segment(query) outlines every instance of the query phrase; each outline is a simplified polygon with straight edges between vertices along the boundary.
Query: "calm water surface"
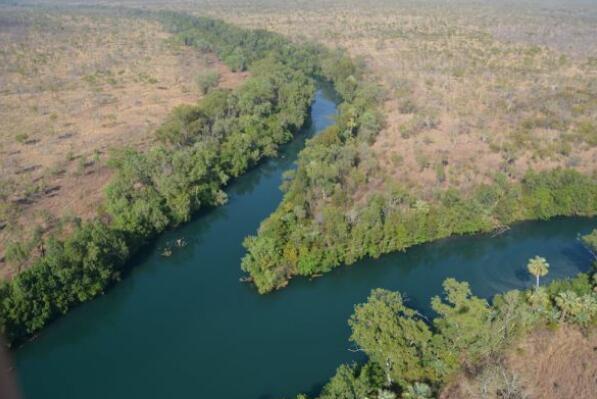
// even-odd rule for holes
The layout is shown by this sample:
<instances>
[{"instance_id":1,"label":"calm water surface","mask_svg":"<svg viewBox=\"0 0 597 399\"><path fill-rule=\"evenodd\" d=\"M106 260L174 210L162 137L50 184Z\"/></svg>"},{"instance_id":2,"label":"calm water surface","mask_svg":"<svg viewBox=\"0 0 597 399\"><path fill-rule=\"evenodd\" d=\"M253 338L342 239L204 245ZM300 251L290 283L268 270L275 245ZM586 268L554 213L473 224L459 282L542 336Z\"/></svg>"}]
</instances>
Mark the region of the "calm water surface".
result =
<instances>
[{"instance_id":1,"label":"calm water surface","mask_svg":"<svg viewBox=\"0 0 597 399\"><path fill-rule=\"evenodd\" d=\"M261 297L250 285L239 283L243 238L255 232L261 220L273 211L281 199L280 186L282 172L291 167L306 138L333 123L335 103L329 90L319 90L312 111L312 124L300 137L285 147L282 158L267 161L229 186L229 204L199 215L193 222L167 233L135 260L131 274L104 296L76 309L44 330L38 339L20 348L15 354L16 367L26 399L163 398L270 398L293 397L296 393L316 391L341 362L360 360L359 355L349 351L347 320L355 304L364 301L371 289L381 287L405 292L414 307L428 312L429 298L438 293L445 278L452 277L469 281L475 293L487 297L507 289L528 287L533 284L525 269L526 259L539 254L546 257L552 266L546 280L573 275L589 268L590 257L577 240L577 234L589 232L596 224L595 220L575 218L520 224L498 237L483 236L455 238L417 247L402 254L395 254L338 269L325 277L311 281L296 279L286 289ZM159 255L163 247L181 236L189 243L168 258Z\"/></svg>"}]
</instances>

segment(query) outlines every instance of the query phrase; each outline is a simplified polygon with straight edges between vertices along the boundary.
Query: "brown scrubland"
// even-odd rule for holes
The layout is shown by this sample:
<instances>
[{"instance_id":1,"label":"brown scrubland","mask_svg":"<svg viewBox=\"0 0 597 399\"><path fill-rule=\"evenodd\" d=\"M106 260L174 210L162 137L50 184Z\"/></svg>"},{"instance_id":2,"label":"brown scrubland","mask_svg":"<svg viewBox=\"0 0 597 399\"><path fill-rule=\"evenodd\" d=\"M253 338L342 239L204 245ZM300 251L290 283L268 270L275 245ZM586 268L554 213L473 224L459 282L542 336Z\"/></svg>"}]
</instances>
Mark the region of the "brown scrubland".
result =
<instances>
[{"instance_id":1,"label":"brown scrubland","mask_svg":"<svg viewBox=\"0 0 597 399\"><path fill-rule=\"evenodd\" d=\"M443 390L440 399L466 399L510 397L523 398L559 399L567 398L591 399L597 391L597 336L594 330L582 331L577 327L564 324L554 329L543 328L534 331L522 339L507 352L502 359L497 359L491 364L484 366L482 371L472 375L462 374ZM502 396L495 394L500 392Z\"/></svg>"},{"instance_id":2,"label":"brown scrubland","mask_svg":"<svg viewBox=\"0 0 597 399\"><path fill-rule=\"evenodd\" d=\"M386 90L384 109L386 124L373 146L381 167L378 179L372 179L363 193L374 190L390 179L428 191L440 186L465 189L489 180L498 170L517 180L529 169L542 170L560 166L574 168L585 173L594 173L597 165L597 19L597 8L584 1L538 3L533 1L511 2L430 1L425 2L374 0L273 1L197 0L192 1L127 1L125 5L155 9L167 8L215 17L246 27L261 28L281 33L296 40L311 40L333 47L344 49L367 64L373 78L381 82ZM115 4L108 0L102 4Z\"/></svg>"},{"instance_id":3,"label":"brown scrubland","mask_svg":"<svg viewBox=\"0 0 597 399\"><path fill-rule=\"evenodd\" d=\"M367 65L372 78L382 83L386 91L384 108L385 125L372 147L379 162L380 171L357 194L364 199L385 186L388 181L397 181L416 190L425 198L439 187L455 187L464 191L481 183L489 182L498 170L517 181L530 169L541 170L563 167L573 168L587 174L595 174L597 158L597 7L586 1L515 2L429 1L424 2L379 0L369 1L360 0L284 1L267 0L175 1L127 1L125 5L155 9L169 8L218 18L246 27L261 28L281 33L296 40L312 40L330 47L345 49ZM109 0L102 4L114 4Z\"/></svg>"},{"instance_id":4,"label":"brown scrubland","mask_svg":"<svg viewBox=\"0 0 597 399\"><path fill-rule=\"evenodd\" d=\"M173 40L158 22L106 12L78 11L69 12L41 9L0 6L0 165L0 275L12 274L15 270L3 261L3 251L11 241L26 239L37 230L42 233L68 231L70 223L93 216L102 201L104 187L112 175L106 164L111 149L126 146L144 149L154 140L153 131L176 105L196 102L202 95L195 78L204 71L217 71L220 87L234 87L242 81L246 74L232 72L211 54L202 54Z\"/></svg>"},{"instance_id":5,"label":"brown scrubland","mask_svg":"<svg viewBox=\"0 0 597 399\"><path fill-rule=\"evenodd\" d=\"M531 3L449 2L329 1L297 5L291 11L271 2L260 2L268 6L211 12L215 16L237 23L276 31L297 39L306 38L344 49L367 64L374 78L382 82L387 94L384 109L386 124L373 146L382 171L361 194L374 191L389 179L418 188L425 195L440 186L464 190L489 180L498 171L502 171L515 180L520 179L528 169L541 170L559 167L571 167L588 174L595 173L597 162L597 48L597 10L582 3L536 5Z\"/></svg>"}]
</instances>

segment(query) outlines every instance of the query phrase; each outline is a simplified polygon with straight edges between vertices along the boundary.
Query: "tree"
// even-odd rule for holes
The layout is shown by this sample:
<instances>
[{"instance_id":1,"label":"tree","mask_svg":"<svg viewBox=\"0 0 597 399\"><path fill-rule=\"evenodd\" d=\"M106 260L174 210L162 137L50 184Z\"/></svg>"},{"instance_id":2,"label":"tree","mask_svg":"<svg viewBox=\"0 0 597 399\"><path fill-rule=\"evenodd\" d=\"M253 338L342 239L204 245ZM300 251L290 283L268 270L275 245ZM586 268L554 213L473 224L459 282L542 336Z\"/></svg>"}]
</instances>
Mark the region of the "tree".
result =
<instances>
[{"instance_id":1,"label":"tree","mask_svg":"<svg viewBox=\"0 0 597 399\"><path fill-rule=\"evenodd\" d=\"M578 309L580 304L578 297L575 292L571 291L565 291L558 294L555 299L557 306L561 309L562 313L561 316L562 320L566 320L568 315L573 315L578 313Z\"/></svg>"},{"instance_id":2,"label":"tree","mask_svg":"<svg viewBox=\"0 0 597 399\"><path fill-rule=\"evenodd\" d=\"M528 301L533 308L542 312L548 311L551 305L550 298L548 293L544 287L539 287L532 291L527 293L527 297Z\"/></svg>"},{"instance_id":3,"label":"tree","mask_svg":"<svg viewBox=\"0 0 597 399\"><path fill-rule=\"evenodd\" d=\"M474 361L478 357L488 354L491 349L492 330L491 321L492 312L486 300L473 296L467 282L459 282L452 278L444 280L443 286L445 294L444 300L437 296L432 299L432 308L440 316L433 321L447 348L451 348L451 352L466 356L464 360Z\"/></svg>"},{"instance_id":4,"label":"tree","mask_svg":"<svg viewBox=\"0 0 597 399\"><path fill-rule=\"evenodd\" d=\"M566 320L569 317L576 322L586 326L594 318L597 313L597 297L592 293L583 296L579 296L573 291L565 291L558 294L555 298L556 303L562 312L561 316L562 320Z\"/></svg>"},{"instance_id":5,"label":"tree","mask_svg":"<svg viewBox=\"0 0 597 399\"><path fill-rule=\"evenodd\" d=\"M367 364L360 368L354 365L341 365L332 379L324 387L318 399L364 399L374 388L379 382L377 377L378 369L373 365Z\"/></svg>"},{"instance_id":6,"label":"tree","mask_svg":"<svg viewBox=\"0 0 597 399\"><path fill-rule=\"evenodd\" d=\"M417 312L405 306L401 294L381 289L375 289L371 294L365 304L357 305L349 321L352 330L351 341L355 342L370 358L384 369L386 376L386 385L390 385L395 381L404 386L413 381L432 378L432 370L427 363L431 355L431 344L432 334L426 323L422 320Z\"/></svg>"},{"instance_id":7,"label":"tree","mask_svg":"<svg viewBox=\"0 0 597 399\"><path fill-rule=\"evenodd\" d=\"M391 391L382 389L379 389L378 391L377 398L380 399L396 399L396 397L397 397L395 393Z\"/></svg>"},{"instance_id":8,"label":"tree","mask_svg":"<svg viewBox=\"0 0 597 399\"><path fill-rule=\"evenodd\" d=\"M183 104L174 108L167 117L165 121L156 131L157 138L162 142L174 145L182 146L191 144L196 138L206 131L207 127L207 118L198 106Z\"/></svg>"},{"instance_id":9,"label":"tree","mask_svg":"<svg viewBox=\"0 0 597 399\"><path fill-rule=\"evenodd\" d=\"M8 262L17 266L17 271L20 272L22 265L26 262L29 257L30 253L30 249L24 243L18 242L13 242L7 245L5 257Z\"/></svg>"},{"instance_id":10,"label":"tree","mask_svg":"<svg viewBox=\"0 0 597 399\"><path fill-rule=\"evenodd\" d=\"M539 282L540 278L548 274L549 269L549 265L544 257L536 256L530 259L527 266L529 273L536 277L536 288L539 288Z\"/></svg>"},{"instance_id":11,"label":"tree","mask_svg":"<svg viewBox=\"0 0 597 399\"><path fill-rule=\"evenodd\" d=\"M196 82L202 94L206 94L213 88L217 86L219 81L220 77L219 73L215 70L209 70L201 73L196 77Z\"/></svg>"},{"instance_id":12,"label":"tree","mask_svg":"<svg viewBox=\"0 0 597 399\"><path fill-rule=\"evenodd\" d=\"M586 235L582 237L582 241L583 243L593 256L594 260L597 261L597 229L593 229L591 233Z\"/></svg>"}]
</instances>

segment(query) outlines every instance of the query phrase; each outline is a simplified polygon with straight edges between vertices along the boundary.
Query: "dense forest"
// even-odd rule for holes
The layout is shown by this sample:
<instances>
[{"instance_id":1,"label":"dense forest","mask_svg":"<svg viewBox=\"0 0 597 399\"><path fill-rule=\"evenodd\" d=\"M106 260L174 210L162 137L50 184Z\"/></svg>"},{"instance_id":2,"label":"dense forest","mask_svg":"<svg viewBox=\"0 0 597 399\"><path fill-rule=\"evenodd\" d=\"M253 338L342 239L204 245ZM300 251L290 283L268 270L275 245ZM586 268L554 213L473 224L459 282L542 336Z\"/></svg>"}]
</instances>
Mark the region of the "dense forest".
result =
<instances>
[{"instance_id":1,"label":"dense forest","mask_svg":"<svg viewBox=\"0 0 597 399\"><path fill-rule=\"evenodd\" d=\"M592 274L581 274L571 279L555 281L547 285L524 291L513 290L496 296L489 302L473 295L467 283L448 278L443 284L444 294L431 299L434 318L429 319L407 305L407 299L399 293L380 289L373 290L366 303L357 305L349 321L352 333L350 339L356 351L363 351L369 358L365 364L342 365L320 393L319 399L397 398L428 399L433 397L461 371L476 376L493 373L507 376L509 372L503 363L504 352L516 342L532 331L547 326L551 331L562 325L572 325L585 331L597 321L596 262ZM524 397L519 382L514 378L503 378L495 388L503 397L514 398ZM596 230L584 239L587 245L597 254ZM531 259L528 270L533 271ZM296 398L307 399L304 394Z\"/></svg>"},{"instance_id":2,"label":"dense forest","mask_svg":"<svg viewBox=\"0 0 597 399\"><path fill-rule=\"evenodd\" d=\"M36 332L51 320L75 305L101 294L123 274L126 260L150 239L167 228L186 221L200 208L218 206L226 201L226 194L221 190L230 179L240 175L264 157L276 155L279 145L288 141L304 125L315 90L313 78L319 75L317 63L319 49L296 46L276 34L239 29L217 21L171 13L143 14L143 17L156 18L171 29L182 43L215 53L232 68L250 71L250 77L236 90L211 90L199 104L176 107L156 133L157 145L145 152L129 148L118 150L111 157L110 164L116 174L106 191L106 202L95 219L81 223L65 240L36 237L37 243L15 243L10 253L20 257L29 257L33 248L41 248L40 254L31 267L23 271L11 280L0 283L0 332L12 343Z\"/></svg>"}]
</instances>

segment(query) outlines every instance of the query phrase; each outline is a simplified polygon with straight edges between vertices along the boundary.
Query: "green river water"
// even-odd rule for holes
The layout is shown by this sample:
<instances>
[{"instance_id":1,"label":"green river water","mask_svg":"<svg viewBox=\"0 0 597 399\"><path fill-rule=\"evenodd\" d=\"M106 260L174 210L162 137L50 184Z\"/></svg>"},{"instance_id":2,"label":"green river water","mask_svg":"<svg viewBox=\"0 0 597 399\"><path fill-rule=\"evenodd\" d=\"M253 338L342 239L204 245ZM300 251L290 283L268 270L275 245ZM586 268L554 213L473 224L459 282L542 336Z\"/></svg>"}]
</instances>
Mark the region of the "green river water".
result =
<instances>
[{"instance_id":1,"label":"green river water","mask_svg":"<svg viewBox=\"0 0 597 399\"><path fill-rule=\"evenodd\" d=\"M243 238L255 232L260 222L275 209L282 196L279 190L282 172L291 168L305 139L332 123L336 108L332 91L324 88L318 92L311 113L312 124L283 150L280 158L266 161L228 187L229 201L225 206L204 212L186 225L166 233L132 262L132 272L104 296L77 308L45 329L35 340L24 345L14 353L15 366L25 399L164 398L289 398L300 392L316 393L341 362L361 361L363 356L349 351L347 321L356 303L364 302L371 289L379 287L402 291L409 299L409 304L427 313L430 297L440 292L442 282L447 276L469 281L475 294L486 297L508 289L529 287L533 284L525 268L526 260L535 255L545 256L551 265L550 274L544 281L569 276L588 269L591 259L576 237L580 233L588 233L595 225L595 219L570 218L520 224L495 238L488 235L455 238L412 248L406 252L362 261L353 266L340 268L324 277L311 281L295 279L286 289L261 297L251 285L239 282ZM167 258L160 255L164 245L182 237L189 243Z\"/></svg>"}]
</instances>

